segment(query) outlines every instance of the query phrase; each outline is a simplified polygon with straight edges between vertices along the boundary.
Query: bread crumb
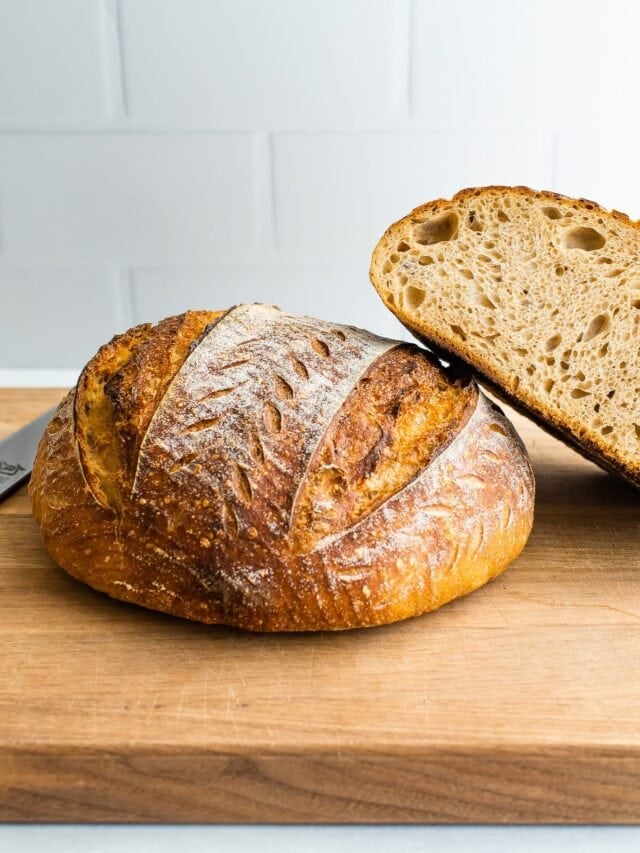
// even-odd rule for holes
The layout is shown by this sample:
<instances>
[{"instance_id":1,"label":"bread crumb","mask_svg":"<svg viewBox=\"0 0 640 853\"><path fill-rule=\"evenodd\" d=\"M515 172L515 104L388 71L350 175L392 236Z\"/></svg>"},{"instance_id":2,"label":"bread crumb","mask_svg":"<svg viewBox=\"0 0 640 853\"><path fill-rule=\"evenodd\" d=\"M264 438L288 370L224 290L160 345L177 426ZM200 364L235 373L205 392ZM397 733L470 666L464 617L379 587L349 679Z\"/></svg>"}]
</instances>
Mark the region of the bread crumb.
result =
<instances>
[{"instance_id":1,"label":"bread crumb","mask_svg":"<svg viewBox=\"0 0 640 853\"><path fill-rule=\"evenodd\" d=\"M371 591L367 585L362 586L362 592L363 596L367 599L369 599L371 595Z\"/></svg>"},{"instance_id":2,"label":"bread crumb","mask_svg":"<svg viewBox=\"0 0 640 853\"><path fill-rule=\"evenodd\" d=\"M205 548L209 548L211 545L211 543L209 539L203 536L200 540L200 545Z\"/></svg>"}]
</instances>

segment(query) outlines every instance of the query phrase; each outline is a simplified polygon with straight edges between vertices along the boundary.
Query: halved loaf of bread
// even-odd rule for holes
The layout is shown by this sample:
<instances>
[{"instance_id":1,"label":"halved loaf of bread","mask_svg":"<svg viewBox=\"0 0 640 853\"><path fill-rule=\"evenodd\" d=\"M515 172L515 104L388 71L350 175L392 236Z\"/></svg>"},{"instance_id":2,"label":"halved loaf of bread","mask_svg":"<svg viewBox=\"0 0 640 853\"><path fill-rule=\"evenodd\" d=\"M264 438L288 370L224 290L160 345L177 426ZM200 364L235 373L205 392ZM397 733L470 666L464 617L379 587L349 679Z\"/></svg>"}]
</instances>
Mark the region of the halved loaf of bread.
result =
<instances>
[{"instance_id":1,"label":"halved loaf of bread","mask_svg":"<svg viewBox=\"0 0 640 853\"><path fill-rule=\"evenodd\" d=\"M598 463L640 487L640 225L621 213L605 210L593 202L520 187L493 187L462 190L450 200L435 200L420 207L388 229L373 252L370 276L385 305L419 338L465 360L494 391Z\"/></svg>"}]
</instances>

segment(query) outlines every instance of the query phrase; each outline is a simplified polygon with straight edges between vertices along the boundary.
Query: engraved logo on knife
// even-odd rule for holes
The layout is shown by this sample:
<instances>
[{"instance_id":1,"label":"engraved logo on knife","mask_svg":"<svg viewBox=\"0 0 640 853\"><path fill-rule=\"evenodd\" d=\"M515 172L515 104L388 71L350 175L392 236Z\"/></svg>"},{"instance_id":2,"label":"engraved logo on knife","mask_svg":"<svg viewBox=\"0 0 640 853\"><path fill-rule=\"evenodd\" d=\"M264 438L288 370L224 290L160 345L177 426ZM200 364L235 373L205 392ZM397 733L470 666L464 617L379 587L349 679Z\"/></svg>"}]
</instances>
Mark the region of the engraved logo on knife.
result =
<instances>
[{"instance_id":1,"label":"engraved logo on knife","mask_svg":"<svg viewBox=\"0 0 640 853\"><path fill-rule=\"evenodd\" d=\"M17 463L15 464L0 460L0 482L4 482L6 479L26 470L24 467Z\"/></svg>"}]
</instances>

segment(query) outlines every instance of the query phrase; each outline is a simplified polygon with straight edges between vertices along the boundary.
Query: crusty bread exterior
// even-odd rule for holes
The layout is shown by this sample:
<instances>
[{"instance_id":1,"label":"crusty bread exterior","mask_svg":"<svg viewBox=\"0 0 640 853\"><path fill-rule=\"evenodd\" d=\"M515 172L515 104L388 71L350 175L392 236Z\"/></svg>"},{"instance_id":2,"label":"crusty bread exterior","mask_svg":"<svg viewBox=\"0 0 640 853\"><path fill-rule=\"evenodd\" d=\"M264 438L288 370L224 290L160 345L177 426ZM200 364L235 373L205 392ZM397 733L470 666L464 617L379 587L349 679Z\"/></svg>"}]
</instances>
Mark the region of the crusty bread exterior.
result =
<instances>
[{"instance_id":1,"label":"crusty bread exterior","mask_svg":"<svg viewBox=\"0 0 640 853\"><path fill-rule=\"evenodd\" d=\"M363 330L285 314L267 305L241 305L224 313L192 312L151 327L137 327L101 349L60 407L40 443L30 487L34 512L49 552L70 574L113 597L191 619L261 631L330 630L378 625L421 614L479 587L507 567L524 546L532 525L534 483L525 448L502 413L480 393L469 374L447 372L437 361L415 346L379 338Z\"/></svg>"},{"instance_id":2,"label":"crusty bread exterior","mask_svg":"<svg viewBox=\"0 0 640 853\"><path fill-rule=\"evenodd\" d=\"M491 390L601 466L640 487L640 226L621 213L605 210L593 202L520 187L489 187L463 190L449 200L439 199L421 206L388 229L373 252L370 277L382 300L420 340L465 362Z\"/></svg>"}]
</instances>

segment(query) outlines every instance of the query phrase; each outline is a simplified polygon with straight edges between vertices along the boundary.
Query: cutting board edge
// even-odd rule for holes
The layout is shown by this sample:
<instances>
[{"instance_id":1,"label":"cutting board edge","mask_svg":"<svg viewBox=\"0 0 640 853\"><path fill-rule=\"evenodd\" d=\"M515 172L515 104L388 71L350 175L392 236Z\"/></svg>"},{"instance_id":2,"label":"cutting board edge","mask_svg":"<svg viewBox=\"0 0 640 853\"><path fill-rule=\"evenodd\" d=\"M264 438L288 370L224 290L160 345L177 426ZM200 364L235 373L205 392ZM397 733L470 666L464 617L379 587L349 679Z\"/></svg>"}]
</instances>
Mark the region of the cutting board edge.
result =
<instances>
[{"instance_id":1,"label":"cutting board edge","mask_svg":"<svg viewBox=\"0 0 640 853\"><path fill-rule=\"evenodd\" d=\"M484 823L506 824L557 823L640 824L640 749L613 747L574 749L564 747L503 747L493 750L430 749L419 755L365 751L265 751L258 754L163 747L154 749L131 746L118 749L0 748L0 820L13 822L150 823L388 823L413 824Z\"/></svg>"}]
</instances>

